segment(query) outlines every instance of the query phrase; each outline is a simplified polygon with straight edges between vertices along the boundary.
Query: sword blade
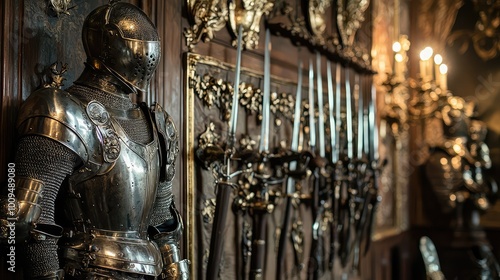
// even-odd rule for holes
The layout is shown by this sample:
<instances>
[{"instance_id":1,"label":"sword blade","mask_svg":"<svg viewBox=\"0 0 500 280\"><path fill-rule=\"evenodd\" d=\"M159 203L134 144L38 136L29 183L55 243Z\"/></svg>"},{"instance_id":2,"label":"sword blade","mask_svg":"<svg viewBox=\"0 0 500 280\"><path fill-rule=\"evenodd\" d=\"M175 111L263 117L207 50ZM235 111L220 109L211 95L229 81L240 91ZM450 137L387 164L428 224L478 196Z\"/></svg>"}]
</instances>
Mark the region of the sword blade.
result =
<instances>
[{"instance_id":1,"label":"sword blade","mask_svg":"<svg viewBox=\"0 0 500 280\"><path fill-rule=\"evenodd\" d=\"M345 71L345 77L346 93L345 98L346 96L346 116L347 144L347 155L349 159L353 159L353 137L352 116L352 103L351 105L352 99L351 93L350 78L350 69L347 68Z\"/></svg>"},{"instance_id":2,"label":"sword blade","mask_svg":"<svg viewBox=\"0 0 500 280\"><path fill-rule=\"evenodd\" d=\"M309 111L308 109L309 115L309 124L310 144L311 151L314 152L316 144L315 118L314 105L315 100L314 99L314 71L312 61L311 59L309 62Z\"/></svg>"},{"instance_id":3,"label":"sword blade","mask_svg":"<svg viewBox=\"0 0 500 280\"><path fill-rule=\"evenodd\" d=\"M371 96L369 114L369 121L370 133L372 137L372 144L370 153L371 157L369 158L373 161L377 162L379 158L379 154L378 149L379 145L378 138L378 128L376 124L376 88L374 83L372 81L371 90Z\"/></svg>"},{"instance_id":4,"label":"sword blade","mask_svg":"<svg viewBox=\"0 0 500 280\"><path fill-rule=\"evenodd\" d=\"M324 122L325 123L324 117L323 106L323 87L321 71L321 56L319 52L316 52L317 79L317 93L319 117L318 119L319 141L319 155L324 158L325 156L325 136L324 132L325 128Z\"/></svg>"},{"instance_id":5,"label":"sword blade","mask_svg":"<svg viewBox=\"0 0 500 280\"><path fill-rule=\"evenodd\" d=\"M341 120L341 67L340 63L337 63L336 68L336 79L335 81L336 85L336 89L335 116L335 121L336 129L335 134L336 132L335 139L335 150L334 157L332 161L335 162L339 161L340 155L340 142Z\"/></svg>"},{"instance_id":6,"label":"sword blade","mask_svg":"<svg viewBox=\"0 0 500 280\"><path fill-rule=\"evenodd\" d=\"M363 100L364 98L362 88L362 84L360 84L360 78L359 74L355 74L355 86L357 89L358 100L358 104L357 129L358 129L357 136L357 158L362 160L363 156L363 145L364 140L363 136L364 128L364 116L363 112L364 108Z\"/></svg>"},{"instance_id":7,"label":"sword blade","mask_svg":"<svg viewBox=\"0 0 500 280\"><path fill-rule=\"evenodd\" d=\"M292 140L291 147L292 151L298 151L299 138L300 120L300 115L302 96L302 63L303 62L299 61L298 78L298 82L297 86L295 103L294 120L292 135Z\"/></svg>"},{"instance_id":8,"label":"sword blade","mask_svg":"<svg viewBox=\"0 0 500 280\"><path fill-rule=\"evenodd\" d=\"M242 32L244 26L240 25L238 30L237 47L237 53L235 74L234 89L233 96L231 113L229 125L228 136L227 140L228 148L232 148L234 146L237 121L239 101L239 88L240 80L241 64L242 42Z\"/></svg>"},{"instance_id":9,"label":"sword blade","mask_svg":"<svg viewBox=\"0 0 500 280\"><path fill-rule=\"evenodd\" d=\"M265 47L264 70L264 83L263 88L262 113L263 115L261 129L261 133L259 149L260 153L269 151L269 140L270 106L270 53L271 49L270 34L270 30L266 27L265 38Z\"/></svg>"},{"instance_id":10,"label":"sword blade","mask_svg":"<svg viewBox=\"0 0 500 280\"><path fill-rule=\"evenodd\" d=\"M331 64L329 60L327 60L327 75L328 97L329 111L330 133L330 142L332 157L332 161L334 164L337 160L335 157L336 151L335 153L336 141L336 126L334 116L334 106L333 85L331 68Z\"/></svg>"}]
</instances>

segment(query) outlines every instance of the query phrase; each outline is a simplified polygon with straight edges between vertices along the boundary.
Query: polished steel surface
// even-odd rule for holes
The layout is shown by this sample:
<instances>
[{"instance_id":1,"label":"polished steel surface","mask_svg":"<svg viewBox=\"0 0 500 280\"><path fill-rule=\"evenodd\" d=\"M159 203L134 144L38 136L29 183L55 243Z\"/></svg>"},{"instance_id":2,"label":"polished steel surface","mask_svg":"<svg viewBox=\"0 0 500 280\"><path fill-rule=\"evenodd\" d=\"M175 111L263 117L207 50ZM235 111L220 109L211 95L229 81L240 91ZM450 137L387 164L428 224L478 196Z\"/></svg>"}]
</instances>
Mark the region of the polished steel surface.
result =
<instances>
[{"instance_id":1,"label":"polished steel surface","mask_svg":"<svg viewBox=\"0 0 500 280\"><path fill-rule=\"evenodd\" d=\"M134 92L141 91L146 91L150 80L158 64L161 54L160 42L158 34L153 24L144 12L127 3L114 2L110 4L102 6L93 11L87 18L84 23L82 34L83 41L88 60L96 69L105 68L119 79Z\"/></svg>"},{"instance_id":2,"label":"polished steel surface","mask_svg":"<svg viewBox=\"0 0 500 280\"><path fill-rule=\"evenodd\" d=\"M72 96L68 93L58 89L48 88L39 90L31 94L29 99L22 105L18 119L17 124L20 135L42 135L58 142L69 148L79 156L84 163L92 160L89 154L89 149L96 149L100 145L99 140L94 137L95 131L88 119L80 101Z\"/></svg>"},{"instance_id":3,"label":"polished steel surface","mask_svg":"<svg viewBox=\"0 0 500 280\"><path fill-rule=\"evenodd\" d=\"M40 216L41 212L41 208L40 201L43 195L44 185L42 181L34 179L28 178L16 178L17 183L16 186L17 191L16 194L16 198L18 203L19 211L17 215L19 223L22 223L28 225L37 221Z\"/></svg>"},{"instance_id":4,"label":"polished steel surface","mask_svg":"<svg viewBox=\"0 0 500 280\"><path fill-rule=\"evenodd\" d=\"M64 246L63 253L63 258L79 263L83 264L83 266L92 266L132 273L156 276L159 275L162 269L162 261L160 252L156 244L146 239L139 238L139 233L135 232L136 237L121 237L124 232L117 232L114 234L110 231L106 234L102 231L92 231L92 239L82 238L82 243L74 243L70 246Z\"/></svg>"}]
</instances>

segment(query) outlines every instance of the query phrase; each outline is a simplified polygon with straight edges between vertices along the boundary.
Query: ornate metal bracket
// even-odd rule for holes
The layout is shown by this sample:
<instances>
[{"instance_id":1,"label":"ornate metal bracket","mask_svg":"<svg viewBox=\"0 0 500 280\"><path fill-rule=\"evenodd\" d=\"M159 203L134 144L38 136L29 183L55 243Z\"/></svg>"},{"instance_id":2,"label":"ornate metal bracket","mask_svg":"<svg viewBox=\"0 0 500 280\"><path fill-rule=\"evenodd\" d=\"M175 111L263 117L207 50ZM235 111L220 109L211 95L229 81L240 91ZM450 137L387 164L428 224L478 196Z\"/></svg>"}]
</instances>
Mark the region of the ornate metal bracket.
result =
<instances>
[{"instance_id":1,"label":"ornate metal bracket","mask_svg":"<svg viewBox=\"0 0 500 280\"><path fill-rule=\"evenodd\" d=\"M48 4L50 9L51 15L53 15L57 17L62 14L70 15L69 14L69 10L75 7L75 6L70 7L70 4L71 0L50 0Z\"/></svg>"},{"instance_id":2,"label":"ornate metal bracket","mask_svg":"<svg viewBox=\"0 0 500 280\"><path fill-rule=\"evenodd\" d=\"M194 24L183 32L186 38L186 44L191 51L197 43L201 40L204 42L208 42L214 38L214 33L222 29L225 25L227 20L228 12L226 1L214 0L187 0L187 7L189 16Z\"/></svg>"},{"instance_id":3,"label":"ornate metal bracket","mask_svg":"<svg viewBox=\"0 0 500 280\"><path fill-rule=\"evenodd\" d=\"M324 33L326 29L326 22L325 13L332 1L326 0L308 0L307 3L307 11L306 15L307 21L307 25L313 35L313 40L320 44L325 44Z\"/></svg>"},{"instance_id":4,"label":"ornate metal bracket","mask_svg":"<svg viewBox=\"0 0 500 280\"><path fill-rule=\"evenodd\" d=\"M60 88L65 85L62 83L67 79L63 76L67 71L67 64L62 64L62 62L60 63L60 67L58 67L59 63L55 62L49 67L48 71L50 71L49 76L49 81L43 85L43 87L48 88ZM60 68L59 70L57 69Z\"/></svg>"},{"instance_id":5,"label":"ornate metal bracket","mask_svg":"<svg viewBox=\"0 0 500 280\"><path fill-rule=\"evenodd\" d=\"M233 34L237 34L238 26L243 25L243 39L242 37L243 46L247 49L254 49L258 46L260 27L260 22L263 15L268 15L274 7L274 0L244 0L240 1L233 1L229 3L229 26ZM233 39L233 47L237 42Z\"/></svg>"},{"instance_id":6,"label":"ornate metal bracket","mask_svg":"<svg viewBox=\"0 0 500 280\"><path fill-rule=\"evenodd\" d=\"M337 0L337 24L341 40L344 47L349 49L353 46L356 33L360 27L362 22L365 20L364 15L365 10L368 8L370 1L368 0Z\"/></svg>"}]
</instances>

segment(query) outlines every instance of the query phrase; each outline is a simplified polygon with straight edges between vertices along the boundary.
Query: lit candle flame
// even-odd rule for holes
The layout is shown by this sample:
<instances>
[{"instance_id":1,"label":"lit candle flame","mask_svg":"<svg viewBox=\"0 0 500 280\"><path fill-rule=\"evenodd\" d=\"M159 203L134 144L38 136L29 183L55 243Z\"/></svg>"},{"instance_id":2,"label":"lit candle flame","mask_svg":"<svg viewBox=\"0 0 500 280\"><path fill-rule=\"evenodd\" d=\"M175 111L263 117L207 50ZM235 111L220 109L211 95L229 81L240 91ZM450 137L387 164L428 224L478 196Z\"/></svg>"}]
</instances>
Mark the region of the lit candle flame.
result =
<instances>
[{"instance_id":1,"label":"lit candle flame","mask_svg":"<svg viewBox=\"0 0 500 280\"><path fill-rule=\"evenodd\" d=\"M403 55L399 53L398 52L395 56L395 60L398 62L403 62Z\"/></svg>"},{"instance_id":2,"label":"lit candle flame","mask_svg":"<svg viewBox=\"0 0 500 280\"><path fill-rule=\"evenodd\" d=\"M401 51L402 47L400 43L398 42L394 42L392 46L393 51L396 52L396 53Z\"/></svg>"},{"instance_id":3,"label":"lit candle flame","mask_svg":"<svg viewBox=\"0 0 500 280\"><path fill-rule=\"evenodd\" d=\"M448 70L448 68L446 64L441 64L439 68L440 73L444 75L445 74L447 74Z\"/></svg>"},{"instance_id":4,"label":"lit candle flame","mask_svg":"<svg viewBox=\"0 0 500 280\"><path fill-rule=\"evenodd\" d=\"M440 65L443 61L443 59L441 55L440 54L436 54L434 57L434 60L435 64Z\"/></svg>"},{"instance_id":5,"label":"lit candle flame","mask_svg":"<svg viewBox=\"0 0 500 280\"><path fill-rule=\"evenodd\" d=\"M425 48L420 52L420 56L421 60L425 60L424 61L428 60L432 57L433 53L433 49L431 47L427 47Z\"/></svg>"}]
</instances>

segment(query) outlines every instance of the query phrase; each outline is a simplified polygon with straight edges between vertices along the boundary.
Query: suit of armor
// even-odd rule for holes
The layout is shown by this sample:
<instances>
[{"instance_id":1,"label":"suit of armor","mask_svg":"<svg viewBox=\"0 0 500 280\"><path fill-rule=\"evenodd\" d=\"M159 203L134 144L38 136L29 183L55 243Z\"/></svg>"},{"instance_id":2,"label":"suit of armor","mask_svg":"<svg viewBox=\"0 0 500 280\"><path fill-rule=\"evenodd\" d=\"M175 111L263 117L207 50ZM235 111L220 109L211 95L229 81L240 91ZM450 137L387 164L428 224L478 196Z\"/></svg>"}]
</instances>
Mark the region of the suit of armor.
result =
<instances>
[{"instance_id":1,"label":"suit of armor","mask_svg":"<svg viewBox=\"0 0 500 280\"><path fill-rule=\"evenodd\" d=\"M182 232L182 221L172 202L172 181L175 171L174 161L178 153L178 135L171 118L159 105L132 104L129 94L145 92L160 57L160 43L156 29L144 13L131 4L112 2L93 11L85 20L82 37L87 56L86 67L79 79L66 91L52 88L36 91L23 103L17 123L20 137L16 161L16 196L18 204L16 237L26 242L26 254L30 277L40 279L166 279L188 279L189 261L181 259L178 242Z\"/></svg>"}]
</instances>

